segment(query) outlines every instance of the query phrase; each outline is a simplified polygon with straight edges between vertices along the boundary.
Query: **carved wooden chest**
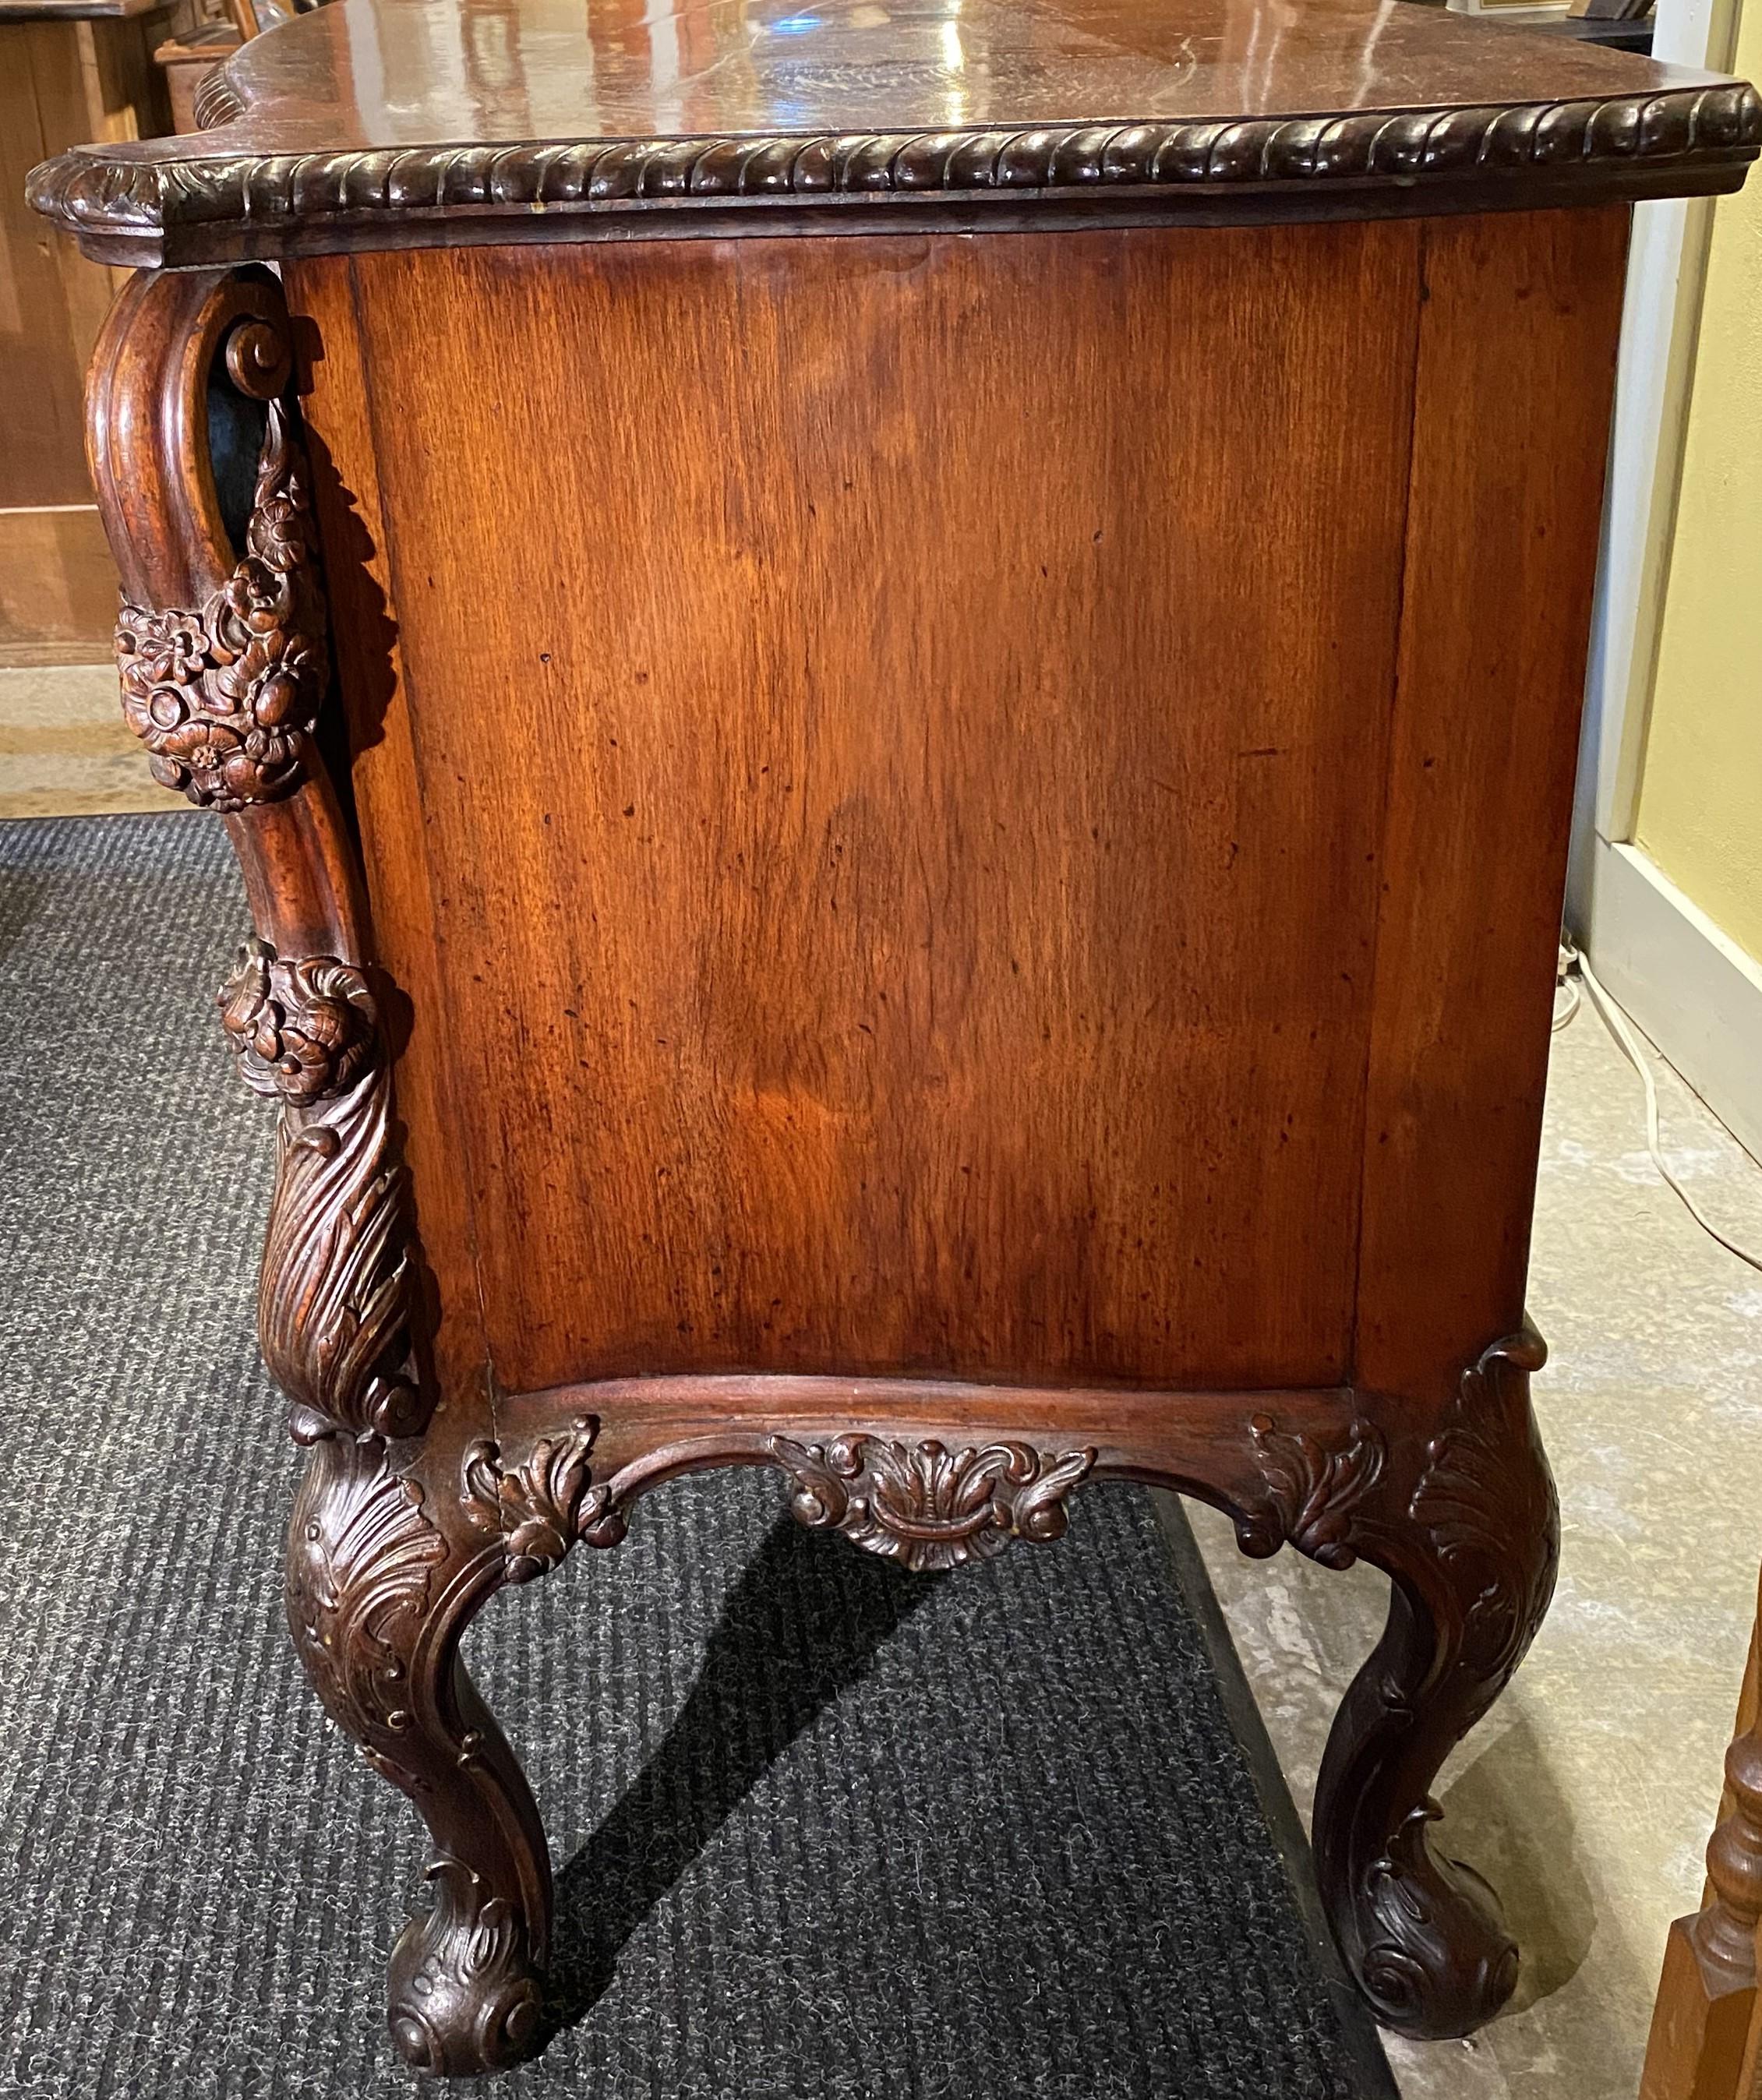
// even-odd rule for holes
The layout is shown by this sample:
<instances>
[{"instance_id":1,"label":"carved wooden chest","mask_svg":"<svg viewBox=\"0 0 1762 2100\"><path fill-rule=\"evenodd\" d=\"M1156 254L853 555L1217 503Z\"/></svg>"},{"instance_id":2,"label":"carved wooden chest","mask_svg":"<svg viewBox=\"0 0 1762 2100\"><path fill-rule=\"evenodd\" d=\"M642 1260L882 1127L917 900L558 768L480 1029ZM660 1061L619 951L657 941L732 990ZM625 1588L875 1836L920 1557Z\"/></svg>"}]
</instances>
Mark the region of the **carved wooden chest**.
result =
<instances>
[{"instance_id":1,"label":"carved wooden chest","mask_svg":"<svg viewBox=\"0 0 1762 2100\"><path fill-rule=\"evenodd\" d=\"M99 258L138 264L93 373L91 452L126 593L118 640L126 711L165 784L224 814L244 864L257 934L222 1001L245 1081L280 1105L280 1171L262 1276L262 1339L309 1457L290 1534L291 1630L330 1714L427 1819L437 1895L392 1957L392 2032L413 2062L446 2072L505 2065L541 2046L550 1869L527 1785L456 1661L461 1630L492 1594L622 1538L643 1493L688 1468L770 1466L799 1518L911 1568L951 1568L1062 1533L1070 1497L1106 1476L1164 1482L1230 1511L1247 1551L1374 1561L1393 1581L1388 1632L1340 1710L1315 1809L1319 1875L1345 1960L1381 2018L1415 2035L1460 2034L1504 2001L1518 1958L1485 1886L1437 1847L1426 1790L1520 1660L1549 1599L1557 1524L1526 1390L1543 1355L1522 1302L1561 888L1631 201L1736 187L1762 133L1749 89L1371 0L936 0L918 10L680 5L632 22L607 0L344 0L249 45L206 97L201 138L69 154L37 173L33 197Z\"/></svg>"}]
</instances>

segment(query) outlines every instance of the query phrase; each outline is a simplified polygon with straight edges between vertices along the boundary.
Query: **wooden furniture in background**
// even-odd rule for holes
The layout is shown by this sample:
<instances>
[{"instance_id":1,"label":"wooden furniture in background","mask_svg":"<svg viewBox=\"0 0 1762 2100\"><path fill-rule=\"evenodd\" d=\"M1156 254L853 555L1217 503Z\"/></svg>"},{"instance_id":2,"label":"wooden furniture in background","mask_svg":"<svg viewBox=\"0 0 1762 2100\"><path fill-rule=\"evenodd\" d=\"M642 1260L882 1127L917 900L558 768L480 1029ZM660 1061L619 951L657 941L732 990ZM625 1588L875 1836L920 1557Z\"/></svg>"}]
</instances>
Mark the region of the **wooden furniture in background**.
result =
<instances>
[{"instance_id":1,"label":"wooden furniture in background","mask_svg":"<svg viewBox=\"0 0 1762 2100\"><path fill-rule=\"evenodd\" d=\"M572 0L345 0L241 51L199 139L64 155L33 179L37 204L102 260L141 265L100 346L89 404L94 461L127 598L119 634L126 708L165 784L227 814L257 929L223 1005L247 1084L280 1103L280 1162L261 1277L260 1334L309 1458L289 1535L289 1626L328 1710L429 1823L435 1896L392 1956L392 2034L419 2066L480 2071L541 2046L551 1870L527 1783L457 1659L461 1632L489 1595L623 1537L641 1494L694 1467L770 1466L799 1518L911 1567L952 1567L1061 1533L1071 1493L1108 1476L1160 1481L1229 1510L1247 1551L1373 1561L1393 1582L1387 1632L1341 1706L1315 1804L1317 1870L1345 1959L1380 2018L1420 2036L1465 2032L1504 2001L1518 1961L1490 1890L1434 1841L1433 1776L1516 1669L1549 1600L1558 1527L1527 1392L1543 1353L1522 1298L1629 200L1736 187L1762 137L1753 91L1610 53L1364 0L976 0L914 15L690 5L643 17ZM254 498L237 479L241 424L262 435ZM341 705L320 721L333 642ZM319 743L348 771L347 820Z\"/></svg>"},{"instance_id":2,"label":"wooden furniture in background","mask_svg":"<svg viewBox=\"0 0 1762 2100\"><path fill-rule=\"evenodd\" d=\"M1758 2000L1758 1930L1762 1925L1762 1599L1741 1692L1734 1738L1726 1754L1724 1789L1707 1857L1707 1880L1699 1912L1676 1921L1671 1928L1641 2084L1641 2100L1751 2100L1762 2088L1762 2007Z\"/></svg>"},{"instance_id":3,"label":"wooden furniture in background","mask_svg":"<svg viewBox=\"0 0 1762 2100\"><path fill-rule=\"evenodd\" d=\"M153 59L165 75L174 132L190 135L201 129L198 104L201 92L219 66L237 50L243 41L232 21L205 23L183 37L168 38L154 50Z\"/></svg>"},{"instance_id":4,"label":"wooden furniture in background","mask_svg":"<svg viewBox=\"0 0 1762 2100\"><path fill-rule=\"evenodd\" d=\"M100 662L108 655L116 609L117 571L106 545L85 463L82 404L86 364L121 275L85 259L64 233L46 230L24 202L26 174L47 155L90 139L118 143L170 128L163 88L147 53L174 20L175 9L136 0L0 0L0 664Z\"/></svg>"},{"instance_id":5,"label":"wooden furniture in background","mask_svg":"<svg viewBox=\"0 0 1762 2100\"><path fill-rule=\"evenodd\" d=\"M278 5L263 0L228 0L225 20L208 21L183 38L170 39L155 51L155 61L165 70L177 133L188 135L201 130L206 112L203 92L217 77L220 67L245 42L320 3L322 0L284 0ZM223 87L217 84L217 91L223 96Z\"/></svg>"}]
</instances>

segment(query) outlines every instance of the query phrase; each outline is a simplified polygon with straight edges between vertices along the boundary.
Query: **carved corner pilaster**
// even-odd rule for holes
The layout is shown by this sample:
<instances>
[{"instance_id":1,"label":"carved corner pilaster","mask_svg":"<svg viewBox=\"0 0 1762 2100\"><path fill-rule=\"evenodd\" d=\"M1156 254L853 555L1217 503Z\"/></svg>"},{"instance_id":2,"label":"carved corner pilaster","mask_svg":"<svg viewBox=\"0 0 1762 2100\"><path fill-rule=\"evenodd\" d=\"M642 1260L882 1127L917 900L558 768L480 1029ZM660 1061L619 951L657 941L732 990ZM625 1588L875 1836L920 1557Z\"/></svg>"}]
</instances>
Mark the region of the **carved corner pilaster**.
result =
<instances>
[{"instance_id":1,"label":"carved corner pilaster","mask_svg":"<svg viewBox=\"0 0 1762 2100\"><path fill-rule=\"evenodd\" d=\"M412 1369L413 1257L409 1204L392 1115L389 1053L369 968L359 862L313 739L328 682L325 604L307 469L294 418L289 327L280 286L266 271L249 270L135 277L118 299L98 349L89 394L90 445L99 502L124 584L116 644L125 717L144 742L155 778L200 805L224 813L245 875L258 933L221 995L222 1019L248 1087L280 1104L277 1171L258 1295L263 1355L288 1395L297 1439L415 1434L430 1411ZM263 408L264 427L242 550L230 540L205 443L210 383L219 378Z\"/></svg>"}]
</instances>

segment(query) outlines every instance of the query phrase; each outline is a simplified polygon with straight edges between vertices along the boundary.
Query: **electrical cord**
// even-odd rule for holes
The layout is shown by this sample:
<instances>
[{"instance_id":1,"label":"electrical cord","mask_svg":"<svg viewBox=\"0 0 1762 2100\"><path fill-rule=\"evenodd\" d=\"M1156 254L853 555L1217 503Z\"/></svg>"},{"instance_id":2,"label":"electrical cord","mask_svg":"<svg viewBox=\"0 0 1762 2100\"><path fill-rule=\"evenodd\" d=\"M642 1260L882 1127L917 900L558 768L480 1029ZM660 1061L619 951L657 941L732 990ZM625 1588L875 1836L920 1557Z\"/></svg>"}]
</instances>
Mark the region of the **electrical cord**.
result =
<instances>
[{"instance_id":1,"label":"electrical cord","mask_svg":"<svg viewBox=\"0 0 1762 2100\"><path fill-rule=\"evenodd\" d=\"M1754 1269L1762 1273L1762 1259L1729 1238L1711 1221L1666 1162L1661 1148L1659 1096L1649 1061L1637 1037L1582 954L1570 942L1561 940L1557 983L1574 995L1562 1011L1557 1011L1552 1026L1557 1033L1574 1017L1580 1002L1570 978L1575 975L1618 1048L1640 1078L1645 1092L1647 1144L1649 1155L1662 1179L1705 1232L1722 1247Z\"/></svg>"}]
</instances>

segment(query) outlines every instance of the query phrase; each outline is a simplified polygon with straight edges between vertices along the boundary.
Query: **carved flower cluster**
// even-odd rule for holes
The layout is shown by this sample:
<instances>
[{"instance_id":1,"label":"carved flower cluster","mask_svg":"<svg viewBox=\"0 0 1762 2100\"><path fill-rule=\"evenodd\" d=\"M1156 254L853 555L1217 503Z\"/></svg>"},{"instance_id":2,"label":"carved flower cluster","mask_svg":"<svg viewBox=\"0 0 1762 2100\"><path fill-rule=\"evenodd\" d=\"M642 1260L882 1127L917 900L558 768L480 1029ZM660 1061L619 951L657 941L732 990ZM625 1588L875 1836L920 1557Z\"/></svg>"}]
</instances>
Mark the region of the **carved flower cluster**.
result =
<instances>
[{"instance_id":1,"label":"carved flower cluster","mask_svg":"<svg viewBox=\"0 0 1762 2100\"><path fill-rule=\"evenodd\" d=\"M155 778L201 805L226 811L284 796L299 783L304 743L316 721L326 677L322 605L315 582L312 544L302 464L280 404L272 401L244 560L199 611L149 610L124 602L115 641L126 719L146 745Z\"/></svg>"},{"instance_id":2,"label":"carved flower cluster","mask_svg":"<svg viewBox=\"0 0 1762 2100\"><path fill-rule=\"evenodd\" d=\"M254 1092L301 1105L342 1092L359 1076L373 1055L376 1012L372 994L363 973L332 957L280 958L265 943L254 940L241 950L236 968L219 996L223 1025L238 1057L241 1077Z\"/></svg>"}]
</instances>

